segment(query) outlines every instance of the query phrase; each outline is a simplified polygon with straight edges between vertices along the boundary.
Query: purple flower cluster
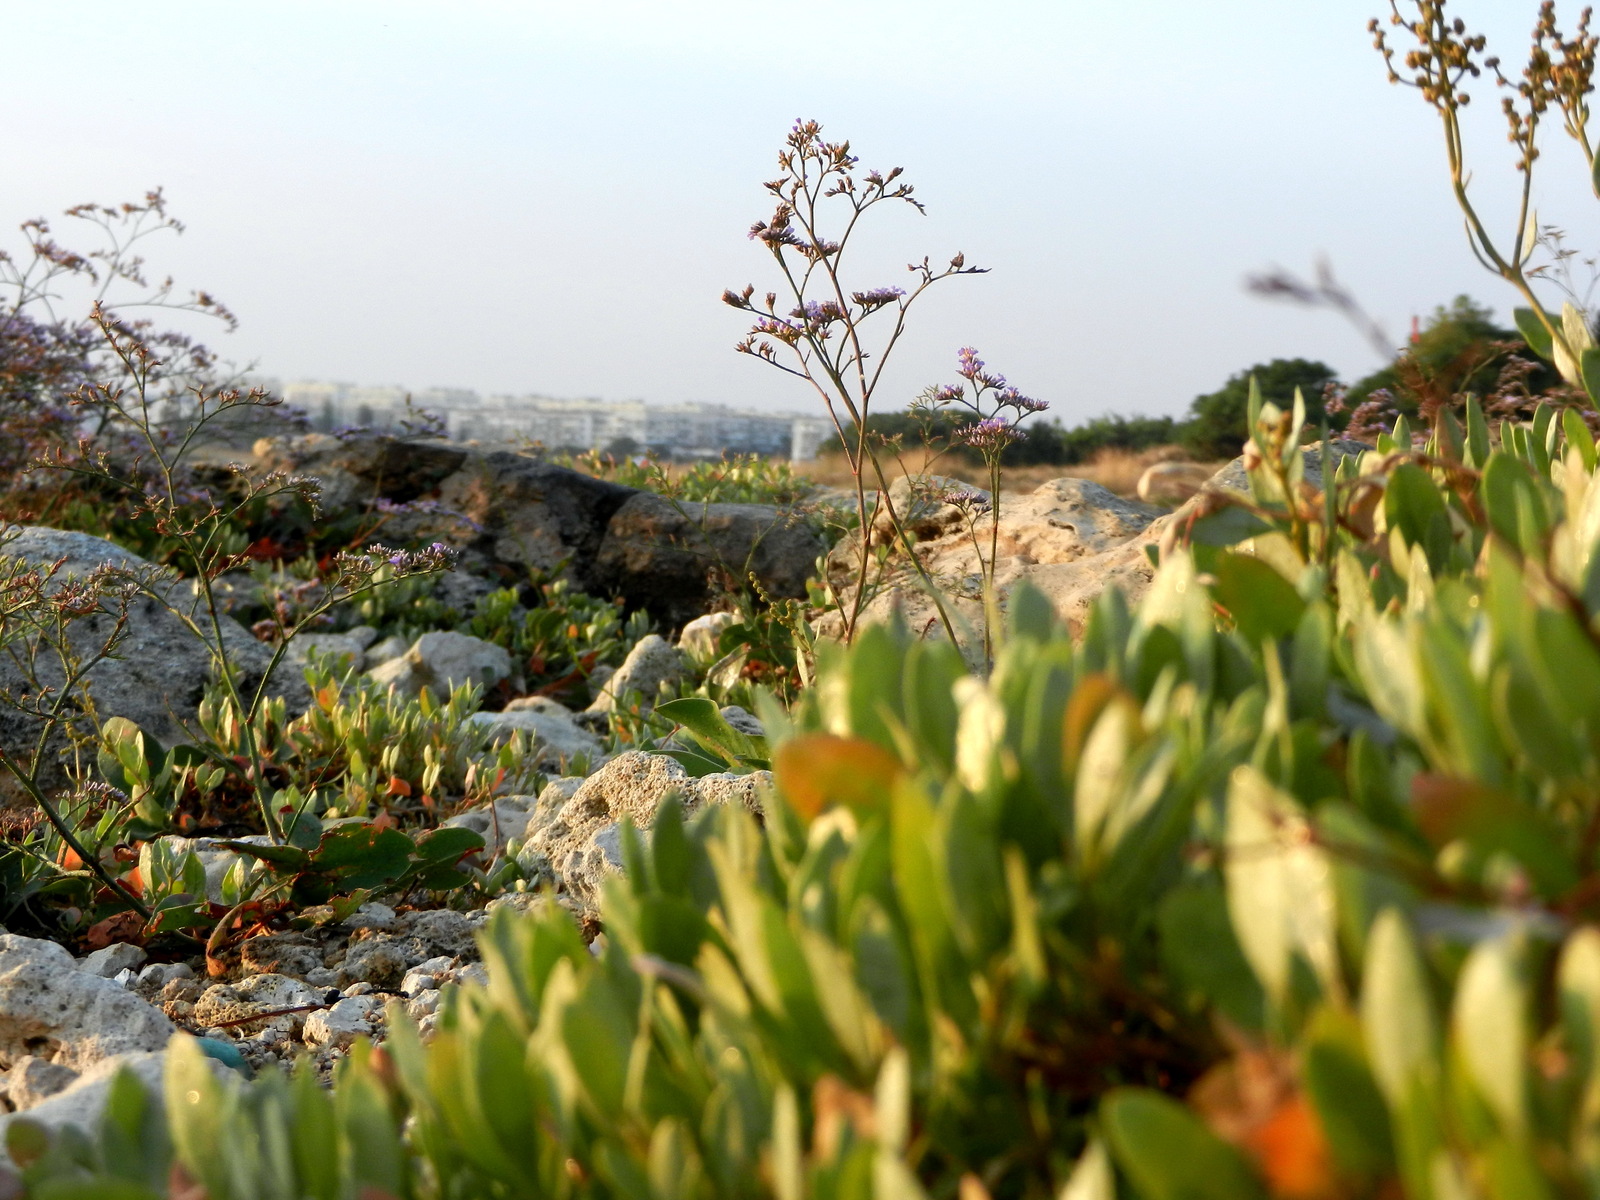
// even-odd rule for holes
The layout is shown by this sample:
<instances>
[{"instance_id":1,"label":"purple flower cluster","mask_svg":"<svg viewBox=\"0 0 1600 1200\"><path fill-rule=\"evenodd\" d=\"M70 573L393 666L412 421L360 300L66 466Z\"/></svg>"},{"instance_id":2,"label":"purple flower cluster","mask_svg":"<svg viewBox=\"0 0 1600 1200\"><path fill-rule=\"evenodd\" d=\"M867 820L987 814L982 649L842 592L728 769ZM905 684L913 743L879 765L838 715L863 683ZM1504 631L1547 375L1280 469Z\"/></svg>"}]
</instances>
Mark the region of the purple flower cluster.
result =
<instances>
[{"instance_id":1,"label":"purple flower cluster","mask_svg":"<svg viewBox=\"0 0 1600 1200\"><path fill-rule=\"evenodd\" d=\"M1021 439L1022 435L1011 422L999 417L990 417L958 430L957 436L961 442L984 453L999 452L1009 445Z\"/></svg>"},{"instance_id":2,"label":"purple flower cluster","mask_svg":"<svg viewBox=\"0 0 1600 1200\"><path fill-rule=\"evenodd\" d=\"M451 569L459 557L459 551L441 542L435 542L419 551L406 551L373 543L365 554L341 554L336 561L346 570L370 572L385 564L394 568L398 577Z\"/></svg>"},{"instance_id":3,"label":"purple flower cluster","mask_svg":"<svg viewBox=\"0 0 1600 1200\"><path fill-rule=\"evenodd\" d=\"M904 288L892 287L881 287L852 293L851 298L856 305L869 311L894 302L905 295Z\"/></svg>"},{"instance_id":4,"label":"purple flower cluster","mask_svg":"<svg viewBox=\"0 0 1600 1200\"><path fill-rule=\"evenodd\" d=\"M991 510L992 504L988 496L978 491L971 489L947 488L938 494L938 499L942 502L976 514L981 514Z\"/></svg>"},{"instance_id":5,"label":"purple flower cluster","mask_svg":"<svg viewBox=\"0 0 1600 1200\"><path fill-rule=\"evenodd\" d=\"M820 326L845 320L847 314L833 299L823 301L807 301L793 309L790 315L798 319L804 319L809 325Z\"/></svg>"}]
</instances>

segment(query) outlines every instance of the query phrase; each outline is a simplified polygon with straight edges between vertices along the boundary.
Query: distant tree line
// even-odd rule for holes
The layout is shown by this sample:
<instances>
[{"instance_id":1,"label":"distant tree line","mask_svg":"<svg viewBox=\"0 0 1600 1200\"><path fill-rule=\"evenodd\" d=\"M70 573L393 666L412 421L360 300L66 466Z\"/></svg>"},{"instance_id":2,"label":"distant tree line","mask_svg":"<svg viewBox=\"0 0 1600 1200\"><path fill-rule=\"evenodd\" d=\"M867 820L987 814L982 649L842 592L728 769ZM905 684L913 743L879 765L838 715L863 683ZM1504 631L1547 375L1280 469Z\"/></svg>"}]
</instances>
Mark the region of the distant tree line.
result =
<instances>
[{"instance_id":1,"label":"distant tree line","mask_svg":"<svg viewBox=\"0 0 1600 1200\"><path fill-rule=\"evenodd\" d=\"M1218 390L1195 397L1185 417L1106 414L1069 428L1037 417L1021 425L1022 439L1007 449L1004 461L1009 466L1083 464L1104 451L1140 452L1162 446L1178 446L1196 460L1215 460L1237 456L1245 439L1250 379L1255 379L1264 398L1287 408L1299 390L1313 425L1328 417L1332 429L1344 430L1352 412L1378 398L1374 407L1414 413L1422 390L1437 385L1454 394L1470 390L1489 397L1506 377L1523 378L1533 391L1557 383L1553 370L1535 358L1515 332L1497 325L1490 310L1460 295L1448 306L1439 306L1389 365L1345 387L1328 364L1302 358L1274 359L1235 373ZM900 411L871 415L867 425L874 435L898 439L908 450L925 444L950 445L954 433L969 420L944 411L930 418ZM836 435L822 444L822 453L839 452L842 448ZM950 453L962 459L977 457L957 445ZM1330 413L1324 406L1331 395L1341 399Z\"/></svg>"}]
</instances>

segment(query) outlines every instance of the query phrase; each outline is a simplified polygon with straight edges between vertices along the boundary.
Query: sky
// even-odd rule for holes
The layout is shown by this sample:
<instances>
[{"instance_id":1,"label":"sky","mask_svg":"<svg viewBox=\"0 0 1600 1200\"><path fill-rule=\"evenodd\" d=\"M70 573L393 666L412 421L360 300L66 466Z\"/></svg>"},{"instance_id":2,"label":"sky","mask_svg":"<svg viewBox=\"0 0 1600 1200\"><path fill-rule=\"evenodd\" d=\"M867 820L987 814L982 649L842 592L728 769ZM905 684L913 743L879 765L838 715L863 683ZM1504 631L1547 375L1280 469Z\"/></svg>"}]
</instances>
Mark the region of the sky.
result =
<instances>
[{"instance_id":1,"label":"sky","mask_svg":"<svg viewBox=\"0 0 1600 1200\"><path fill-rule=\"evenodd\" d=\"M1364 25L1388 0L816 0L804 5L755 5L746 0L320 0L0 1L7 116L0 123L0 246L19 249L18 222L84 201L120 202L160 185L187 232L147 246L153 270L223 298L242 324L214 345L267 376L665 402L704 401L806 411L816 402L803 383L732 351L746 324L718 299L726 287L775 286L772 260L744 234L771 206L763 187L792 121L814 117L872 168L902 167L928 212L880 209L862 232L857 287L903 283L906 262L960 252L990 273L943 282L918 302L877 401L889 407L952 377L957 349L968 344L1067 425L1105 413L1176 414L1250 364L1293 355L1321 359L1352 380L1381 365L1375 350L1335 315L1266 302L1244 290L1246 275L1278 265L1307 275L1322 256L1399 344L1414 318L1466 291L1507 319L1515 294L1474 263L1449 191L1438 120L1413 92L1388 85ZM1599 246L1595 204L1576 150L1555 130L1535 180L1539 219L1563 225L1578 248ZM1469 143L1474 193L1497 231L1514 225L1514 175L1492 87L1481 83ZM1459 0L1451 6L1516 62L1535 18L1535 0Z\"/></svg>"}]
</instances>

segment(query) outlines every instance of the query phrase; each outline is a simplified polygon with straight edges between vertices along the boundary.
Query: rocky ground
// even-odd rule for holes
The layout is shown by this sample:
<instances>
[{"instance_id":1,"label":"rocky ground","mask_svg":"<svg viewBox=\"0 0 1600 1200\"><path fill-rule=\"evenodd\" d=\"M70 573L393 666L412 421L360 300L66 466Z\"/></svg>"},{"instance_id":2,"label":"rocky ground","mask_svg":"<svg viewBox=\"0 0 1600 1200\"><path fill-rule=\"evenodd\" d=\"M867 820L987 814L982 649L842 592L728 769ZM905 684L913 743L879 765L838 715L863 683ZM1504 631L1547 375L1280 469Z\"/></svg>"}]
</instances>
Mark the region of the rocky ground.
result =
<instances>
[{"instance_id":1,"label":"rocky ground","mask_svg":"<svg viewBox=\"0 0 1600 1200\"><path fill-rule=\"evenodd\" d=\"M558 903L575 913L589 940L605 937L596 916L605 875L620 870L622 820L648 831L661 800L675 793L689 810L732 802L760 814L766 772L690 776L674 758L634 749L607 755L606 718L624 696L654 697L711 657L728 613L705 613L707 556L748 562L780 594L803 594L804 576L821 550L813 531L776 510L752 505L701 505L702 529L656 498L507 454L482 455L447 445L312 439L266 449L270 465L319 475L333 504L432 497L444 510L405 517L405 536L453 536L466 557L462 574L566 565L583 585L630 596L677 633L673 642L652 634L638 642L585 711L572 711L543 694L520 697L473 718L499 737L525 733L550 781L535 795L508 794L448 818L483 835L486 858L514 857L521 877L513 889L470 911L368 903L346 919L307 929L261 928L209 975L205 955L155 961L141 945L119 941L78 959L55 943L0 932L0 1120L0 1131L18 1112L49 1124L88 1122L119 1064L155 1082L166 1042L179 1029L200 1036L221 1070L255 1072L308 1054L326 1070L361 1036L381 1039L392 1014L404 1014L427 1036L450 989L484 977L474 936L495 911ZM1003 597L1024 578L1041 587L1073 626L1108 585L1140 593L1151 575L1146 550L1179 515L1117 497L1090 482L1061 478L1003 506L997 579ZM492 688L513 673L505 649L459 632L429 632L409 645L361 628L304 638L274 684L293 711L308 702L298 669L313 647L407 696L470 681ZM206 668L173 619L153 605L135 620L132 649L97 668L92 681L104 715L124 715L174 741L194 717ZM985 545L991 527L948 505L920 504L907 492L898 498L915 513L923 563L955 594L964 617L979 622L974 535ZM8 551L79 570L126 552L87 535L36 528ZM907 583L904 566L887 579L867 610L876 619L900 604L917 628L931 624L931 605ZM181 842L200 856L214 900L236 855L213 841ZM759 722L739 708L722 711L734 728L759 734ZM0 732L12 745L29 733L14 717ZM241 626L240 651L250 663L263 656ZM1243 473L1231 467L1214 483L1239 488ZM833 552L836 568L850 558L848 542Z\"/></svg>"}]
</instances>

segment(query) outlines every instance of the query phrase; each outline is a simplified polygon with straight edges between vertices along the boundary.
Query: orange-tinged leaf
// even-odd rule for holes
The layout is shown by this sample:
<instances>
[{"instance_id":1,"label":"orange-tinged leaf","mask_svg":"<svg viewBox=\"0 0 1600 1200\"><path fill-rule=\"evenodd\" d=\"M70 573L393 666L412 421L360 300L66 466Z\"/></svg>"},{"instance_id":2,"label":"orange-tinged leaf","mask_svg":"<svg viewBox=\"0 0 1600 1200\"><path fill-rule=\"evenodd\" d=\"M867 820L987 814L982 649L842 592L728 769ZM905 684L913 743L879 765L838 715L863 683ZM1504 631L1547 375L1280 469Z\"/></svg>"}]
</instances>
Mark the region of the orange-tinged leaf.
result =
<instances>
[{"instance_id":1,"label":"orange-tinged leaf","mask_svg":"<svg viewBox=\"0 0 1600 1200\"><path fill-rule=\"evenodd\" d=\"M830 807L841 804L858 811L881 809L903 768L897 757L879 745L863 739L825 734L811 734L794 738L780 746L773 756L773 769L780 789L796 812L808 822Z\"/></svg>"},{"instance_id":2,"label":"orange-tinged leaf","mask_svg":"<svg viewBox=\"0 0 1600 1200\"><path fill-rule=\"evenodd\" d=\"M1329 1147L1315 1111L1302 1094L1297 1092L1283 1101L1267 1119L1245 1137L1245 1146L1255 1159L1273 1194L1291 1200L1310 1200L1335 1194Z\"/></svg>"},{"instance_id":3,"label":"orange-tinged leaf","mask_svg":"<svg viewBox=\"0 0 1600 1200\"><path fill-rule=\"evenodd\" d=\"M413 790L409 782L397 775L393 775L390 779L386 789L386 794L410 797Z\"/></svg>"},{"instance_id":4,"label":"orange-tinged leaf","mask_svg":"<svg viewBox=\"0 0 1600 1200\"><path fill-rule=\"evenodd\" d=\"M1122 691L1119 685L1106 674L1096 673L1083 678L1074 689L1065 711L1062 734L1063 765L1069 773L1075 773L1085 744L1100 715Z\"/></svg>"}]
</instances>

